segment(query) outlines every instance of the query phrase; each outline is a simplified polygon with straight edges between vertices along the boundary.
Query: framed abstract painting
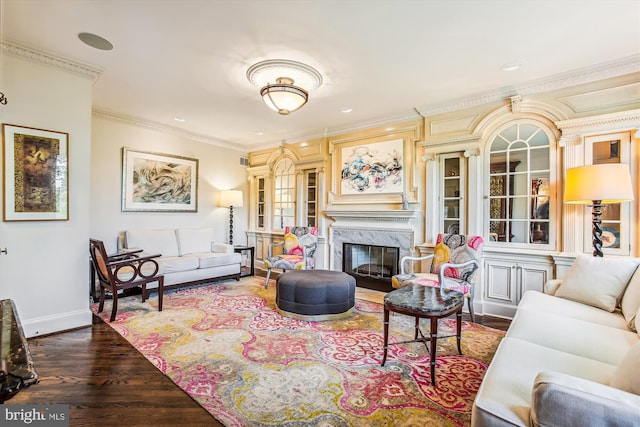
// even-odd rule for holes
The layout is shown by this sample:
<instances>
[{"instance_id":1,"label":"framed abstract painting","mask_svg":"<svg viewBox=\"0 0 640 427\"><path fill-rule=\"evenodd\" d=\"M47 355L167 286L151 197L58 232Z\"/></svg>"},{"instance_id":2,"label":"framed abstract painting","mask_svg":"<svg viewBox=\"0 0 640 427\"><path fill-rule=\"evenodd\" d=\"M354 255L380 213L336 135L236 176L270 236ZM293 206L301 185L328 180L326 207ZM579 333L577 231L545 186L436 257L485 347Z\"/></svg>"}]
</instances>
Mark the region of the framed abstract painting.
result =
<instances>
[{"instance_id":1,"label":"framed abstract painting","mask_svg":"<svg viewBox=\"0 0 640 427\"><path fill-rule=\"evenodd\" d=\"M158 212L162 211L175 212L197 212L198 159L167 154L139 151L123 147L122 160L122 204L121 211L126 212Z\"/></svg>"},{"instance_id":2,"label":"framed abstract painting","mask_svg":"<svg viewBox=\"0 0 640 427\"><path fill-rule=\"evenodd\" d=\"M68 170L68 133L7 124L2 124L3 174L3 221L64 221L69 219Z\"/></svg>"}]
</instances>

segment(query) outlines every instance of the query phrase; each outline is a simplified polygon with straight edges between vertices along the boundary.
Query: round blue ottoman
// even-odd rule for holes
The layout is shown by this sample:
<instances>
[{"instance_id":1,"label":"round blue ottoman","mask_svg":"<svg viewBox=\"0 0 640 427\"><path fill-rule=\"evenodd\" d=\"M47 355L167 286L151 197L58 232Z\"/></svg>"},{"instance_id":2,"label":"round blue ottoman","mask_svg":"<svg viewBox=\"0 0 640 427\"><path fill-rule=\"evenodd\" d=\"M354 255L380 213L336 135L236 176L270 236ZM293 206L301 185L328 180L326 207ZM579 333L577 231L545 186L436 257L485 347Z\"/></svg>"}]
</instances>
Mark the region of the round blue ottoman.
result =
<instances>
[{"instance_id":1,"label":"round blue ottoman","mask_svg":"<svg viewBox=\"0 0 640 427\"><path fill-rule=\"evenodd\" d=\"M350 315L355 304L355 278L343 272L324 270L291 270L283 273L276 279L276 308L280 314L298 319L310 321L322 321L339 319Z\"/></svg>"}]
</instances>

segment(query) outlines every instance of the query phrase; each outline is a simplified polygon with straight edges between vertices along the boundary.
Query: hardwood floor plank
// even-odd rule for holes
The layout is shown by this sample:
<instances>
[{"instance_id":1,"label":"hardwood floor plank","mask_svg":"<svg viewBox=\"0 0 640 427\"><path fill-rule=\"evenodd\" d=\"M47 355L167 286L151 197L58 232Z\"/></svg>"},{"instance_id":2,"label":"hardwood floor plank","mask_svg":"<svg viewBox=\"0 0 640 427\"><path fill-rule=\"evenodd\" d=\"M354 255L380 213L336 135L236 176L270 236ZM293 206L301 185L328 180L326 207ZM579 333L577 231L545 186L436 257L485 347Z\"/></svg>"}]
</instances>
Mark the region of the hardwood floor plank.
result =
<instances>
[{"instance_id":1,"label":"hardwood floor plank","mask_svg":"<svg viewBox=\"0 0 640 427\"><path fill-rule=\"evenodd\" d=\"M20 392L5 404L68 404L70 408L70 426L114 426L118 425L137 426L223 426L217 420L157 369L122 337L109 326L96 318L93 326L46 336L33 338L28 340L35 367L40 379L39 383Z\"/></svg>"}]
</instances>

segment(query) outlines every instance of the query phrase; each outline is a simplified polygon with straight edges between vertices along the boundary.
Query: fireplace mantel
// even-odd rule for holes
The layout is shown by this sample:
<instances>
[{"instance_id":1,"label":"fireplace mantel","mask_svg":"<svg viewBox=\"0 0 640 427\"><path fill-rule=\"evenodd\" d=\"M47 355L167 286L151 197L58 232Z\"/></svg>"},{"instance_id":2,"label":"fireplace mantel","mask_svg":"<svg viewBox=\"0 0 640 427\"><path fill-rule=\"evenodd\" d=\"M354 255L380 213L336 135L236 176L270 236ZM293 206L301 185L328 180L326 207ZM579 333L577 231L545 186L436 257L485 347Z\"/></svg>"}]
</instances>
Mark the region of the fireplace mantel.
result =
<instances>
[{"instance_id":1,"label":"fireplace mantel","mask_svg":"<svg viewBox=\"0 0 640 427\"><path fill-rule=\"evenodd\" d=\"M325 210L324 213L333 220L337 222L345 221L366 223L371 222L388 222L409 224L411 223L420 217L420 211L416 210L370 210L366 211L362 210Z\"/></svg>"}]
</instances>

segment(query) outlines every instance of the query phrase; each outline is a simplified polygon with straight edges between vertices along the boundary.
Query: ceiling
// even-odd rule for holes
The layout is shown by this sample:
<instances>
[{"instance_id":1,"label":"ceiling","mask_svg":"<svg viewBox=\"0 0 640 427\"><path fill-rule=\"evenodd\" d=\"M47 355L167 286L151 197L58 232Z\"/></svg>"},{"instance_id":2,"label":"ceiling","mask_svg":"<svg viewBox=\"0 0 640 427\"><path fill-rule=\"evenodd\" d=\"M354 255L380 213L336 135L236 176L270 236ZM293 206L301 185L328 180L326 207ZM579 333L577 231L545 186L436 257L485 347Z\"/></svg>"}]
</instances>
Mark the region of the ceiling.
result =
<instances>
[{"instance_id":1,"label":"ceiling","mask_svg":"<svg viewBox=\"0 0 640 427\"><path fill-rule=\"evenodd\" d=\"M93 87L94 110L147 122L169 130L196 136L199 140L244 151L405 119L418 118L418 112L442 111L467 98L517 92L533 82L560 81L568 73L586 73L608 63L640 63L640 0L361 0L48 0L0 0L0 25L3 40L96 66L102 70ZM288 116L281 116L266 107L259 95L259 88L249 82L245 73L252 64L265 59L284 59L304 62L322 73L323 85L311 92L308 105ZM94 33L108 39L115 48L109 51L93 49L77 39L80 32ZM500 68L516 61L523 65L510 73Z\"/></svg>"}]
</instances>

